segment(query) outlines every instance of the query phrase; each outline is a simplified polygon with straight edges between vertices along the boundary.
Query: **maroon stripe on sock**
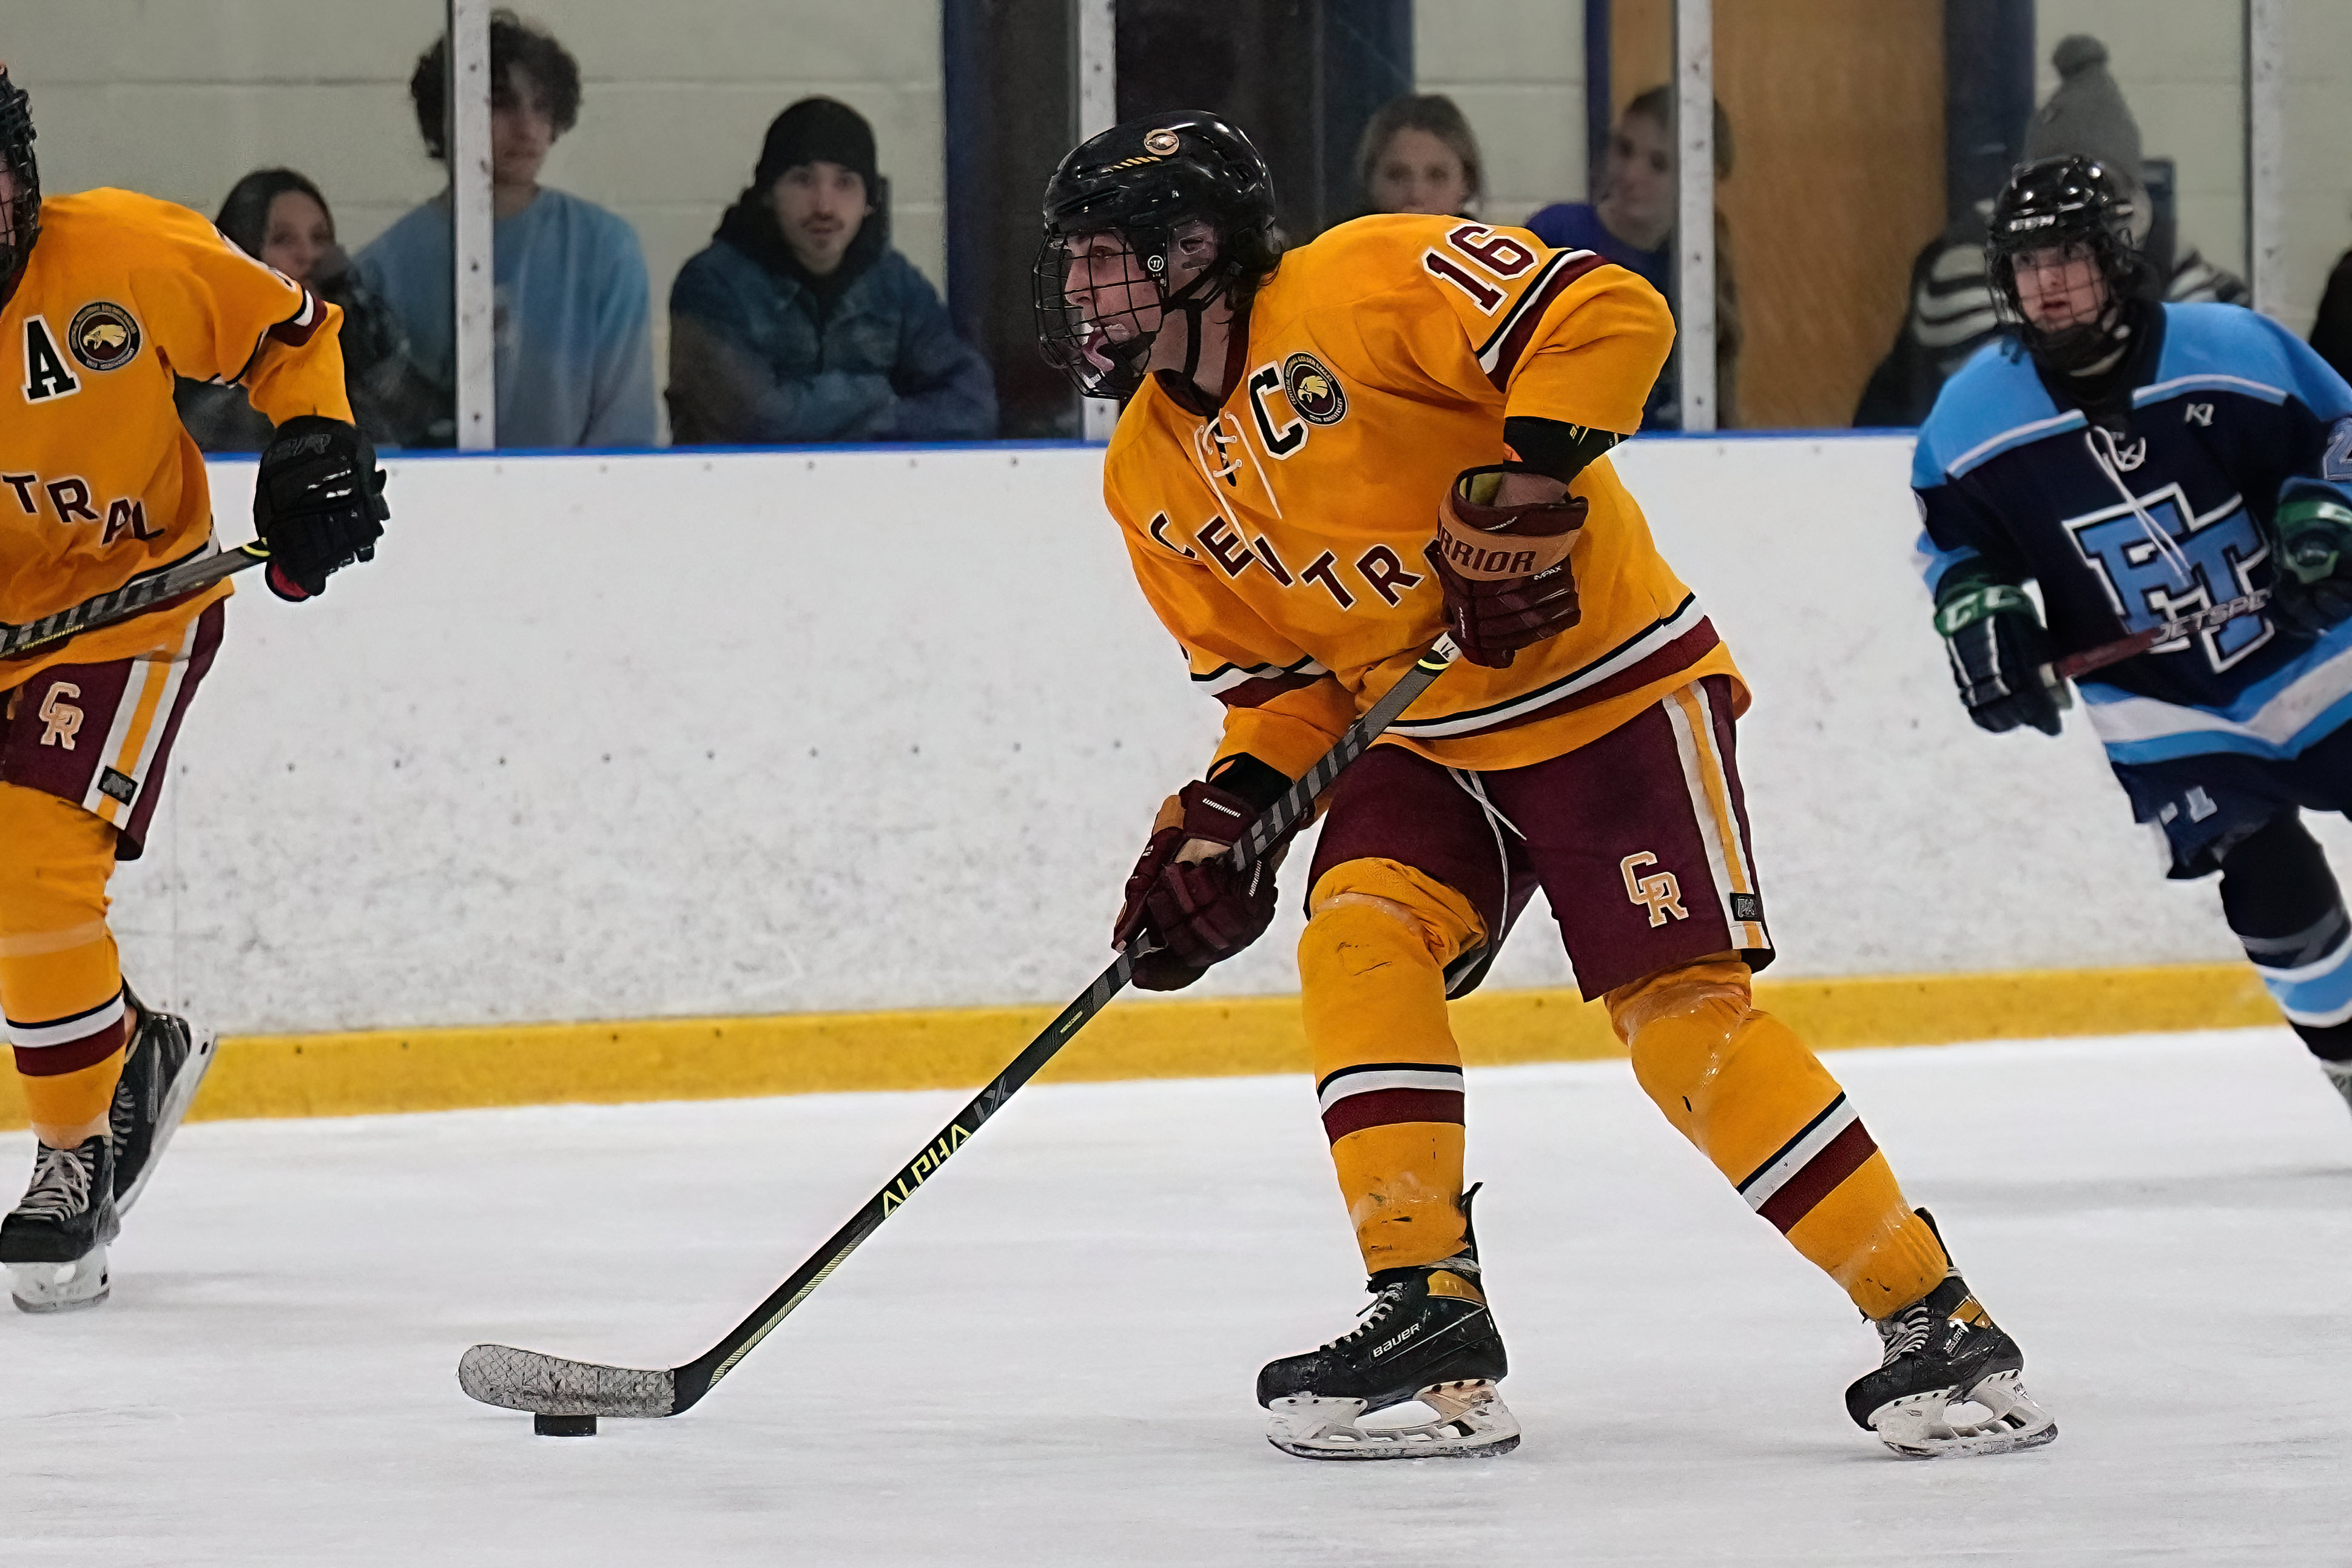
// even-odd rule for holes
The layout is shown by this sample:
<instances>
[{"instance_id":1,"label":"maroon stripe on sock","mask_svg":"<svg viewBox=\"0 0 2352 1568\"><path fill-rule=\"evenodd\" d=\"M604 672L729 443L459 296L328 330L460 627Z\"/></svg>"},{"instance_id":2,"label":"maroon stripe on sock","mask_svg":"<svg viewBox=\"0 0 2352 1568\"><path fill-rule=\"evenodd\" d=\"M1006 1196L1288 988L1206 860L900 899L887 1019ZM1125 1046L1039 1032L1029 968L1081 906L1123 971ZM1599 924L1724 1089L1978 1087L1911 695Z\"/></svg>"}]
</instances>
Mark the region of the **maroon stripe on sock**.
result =
<instances>
[{"instance_id":1,"label":"maroon stripe on sock","mask_svg":"<svg viewBox=\"0 0 2352 1568\"><path fill-rule=\"evenodd\" d=\"M1863 1123L1858 1119L1845 1128L1765 1202L1758 1212L1785 1235L1878 1149Z\"/></svg>"},{"instance_id":2,"label":"maroon stripe on sock","mask_svg":"<svg viewBox=\"0 0 2352 1568\"><path fill-rule=\"evenodd\" d=\"M124 1044L127 1019L121 1017L89 1036L58 1045L34 1048L13 1047L17 1073L26 1077L58 1076L77 1071L103 1061Z\"/></svg>"},{"instance_id":3,"label":"maroon stripe on sock","mask_svg":"<svg viewBox=\"0 0 2352 1568\"><path fill-rule=\"evenodd\" d=\"M1375 1126L1408 1123L1464 1124L1464 1092L1399 1088L1389 1088L1349 1096L1334 1103L1321 1117L1329 1141L1335 1143L1349 1134Z\"/></svg>"}]
</instances>

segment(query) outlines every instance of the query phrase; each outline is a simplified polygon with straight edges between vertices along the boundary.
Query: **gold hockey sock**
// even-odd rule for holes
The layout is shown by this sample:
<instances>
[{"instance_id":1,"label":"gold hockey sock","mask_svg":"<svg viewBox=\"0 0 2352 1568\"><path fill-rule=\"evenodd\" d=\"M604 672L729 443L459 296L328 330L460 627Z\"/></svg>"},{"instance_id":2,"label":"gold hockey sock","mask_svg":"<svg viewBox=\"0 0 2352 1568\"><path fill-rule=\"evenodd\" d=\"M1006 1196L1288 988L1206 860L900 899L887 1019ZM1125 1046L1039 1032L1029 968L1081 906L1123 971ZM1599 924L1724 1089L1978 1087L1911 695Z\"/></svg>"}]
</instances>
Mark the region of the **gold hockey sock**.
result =
<instances>
[{"instance_id":1,"label":"gold hockey sock","mask_svg":"<svg viewBox=\"0 0 2352 1568\"><path fill-rule=\"evenodd\" d=\"M1906 1201L1895 1178L1843 1091L1793 1030L1752 1007L1748 967L1727 954L1662 973L1612 992L1606 998L1617 1032L1629 1046L1637 1080L1671 1121L1803 1255L1834 1279L1869 1318L1884 1318L1922 1299L1942 1281L1950 1266L1939 1240Z\"/></svg>"},{"instance_id":2,"label":"gold hockey sock","mask_svg":"<svg viewBox=\"0 0 2352 1568\"><path fill-rule=\"evenodd\" d=\"M31 1124L41 1128L81 1128L107 1115L124 1064L125 1051L120 1045L100 1061L71 1071L52 1075L18 1075Z\"/></svg>"},{"instance_id":3,"label":"gold hockey sock","mask_svg":"<svg viewBox=\"0 0 2352 1568\"><path fill-rule=\"evenodd\" d=\"M107 885L113 868L116 830L71 802L20 786L0 783L0 1009L7 1019L19 1079L32 1124L47 1131L83 1127L105 1113L121 1068L126 1034L119 956L107 924Z\"/></svg>"},{"instance_id":4,"label":"gold hockey sock","mask_svg":"<svg viewBox=\"0 0 2352 1568\"><path fill-rule=\"evenodd\" d=\"M1460 1055L1446 1018L1444 965L1484 937L1482 923L1463 895L1410 868L1385 860L1358 860L1333 868L1318 883L1299 955L1306 1030L1338 1178L1368 1271L1436 1262L1458 1253L1465 1239L1463 1215L1464 1102Z\"/></svg>"}]
</instances>

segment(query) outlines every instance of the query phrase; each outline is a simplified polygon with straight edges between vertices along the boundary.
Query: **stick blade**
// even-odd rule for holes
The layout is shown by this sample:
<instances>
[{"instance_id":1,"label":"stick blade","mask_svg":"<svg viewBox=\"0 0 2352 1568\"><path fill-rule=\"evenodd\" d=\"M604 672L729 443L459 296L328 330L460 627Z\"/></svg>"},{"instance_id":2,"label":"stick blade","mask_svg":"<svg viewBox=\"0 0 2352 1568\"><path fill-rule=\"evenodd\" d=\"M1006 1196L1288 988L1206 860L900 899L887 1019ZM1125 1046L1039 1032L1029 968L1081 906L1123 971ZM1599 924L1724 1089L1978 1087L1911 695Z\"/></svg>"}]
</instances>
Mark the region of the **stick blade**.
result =
<instances>
[{"instance_id":1,"label":"stick blade","mask_svg":"<svg viewBox=\"0 0 2352 1568\"><path fill-rule=\"evenodd\" d=\"M659 1417L676 1413L676 1387L674 1372L614 1367L583 1363L499 1344L476 1344L462 1355L457 1375L461 1389L475 1400L500 1407L541 1415Z\"/></svg>"}]
</instances>

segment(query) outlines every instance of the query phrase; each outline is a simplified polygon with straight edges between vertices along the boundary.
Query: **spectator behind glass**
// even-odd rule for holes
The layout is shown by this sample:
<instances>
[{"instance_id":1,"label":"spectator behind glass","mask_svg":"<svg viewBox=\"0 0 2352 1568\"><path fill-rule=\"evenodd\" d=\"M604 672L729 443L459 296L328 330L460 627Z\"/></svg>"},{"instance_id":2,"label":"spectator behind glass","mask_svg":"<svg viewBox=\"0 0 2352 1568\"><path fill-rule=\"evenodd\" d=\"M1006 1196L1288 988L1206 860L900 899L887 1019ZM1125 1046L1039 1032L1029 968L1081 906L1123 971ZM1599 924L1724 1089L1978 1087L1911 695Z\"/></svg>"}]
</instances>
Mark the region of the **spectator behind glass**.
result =
<instances>
[{"instance_id":1,"label":"spectator behind glass","mask_svg":"<svg viewBox=\"0 0 2352 1568\"><path fill-rule=\"evenodd\" d=\"M723 217L711 244L684 265L672 288L669 404L675 442L680 444L970 440L993 436L997 410L990 368L973 348L956 336L936 291L913 266L887 244L887 184L878 176L873 131L853 109L829 99L811 98L789 107L770 126L751 184Z\"/></svg>"},{"instance_id":2,"label":"spectator behind glass","mask_svg":"<svg viewBox=\"0 0 2352 1568\"><path fill-rule=\"evenodd\" d=\"M2090 35L2071 35L2060 40L2052 56L2061 83L2029 122L2023 144L2023 162L2070 153L2095 158L2117 177L2133 209L2130 233L2147 256L2165 299L2171 302L2246 304L2250 294L2242 279L2206 262L2193 246L2179 251L2171 214L2169 162L2144 160L2140 129L2108 68L2106 46ZM1991 206L1990 195L1961 214L1916 257L1910 281L1911 303L1893 349L1874 371L1857 404L1854 424L1867 427L1916 426L1926 419L1944 382L2001 333L1986 271L1987 225Z\"/></svg>"},{"instance_id":3,"label":"spectator behind glass","mask_svg":"<svg viewBox=\"0 0 2352 1568\"><path fill-rule=\"evenodd\" d=\"M1405 94L1391 99L1375 113L1360 141L1356 162L1360 186L1369 201L1368 213L1472 215L1483 194L1483 164L1475 137L1457 106L1447 96Z\"/></svg>"},{"instance_id":4,"label":"spectator behind glass","mask_svg":"<svg viewBox=\"0 0 2352 1568\"><path fill-rule=\"evenodd\" d=\"M656 440L647 277L637 238L625 220L580 198L538 185L538 175L555 141L576 123L582 94L578 64L551 36L501 8L491 14L490 38L497 439L505 447L650 446ZM454 406L452 225L447 192L403 216L358 256L360 277L400 316L419 363ZM446 38L420 57L409 91L429 156L446 162Z\"/></svg>"},{"instance_id":5,"label":"spectator behind glass","mask_svg":"<svg viewBox=\"0 0 2352 1568\"><path fill-rule=\"evenodd\" d=\"M1598 198L1591 203L1560 203L1543 208L1528 219L1526 226L1554 247L1591 250L1643 277L1664 296L1680 320L1672 247L1678 202L1672 123L1674 89L1661 84L1630 101L1611 135L1597 180ZM1717 423L1725 429L1736 425L1738 358L1742 336L1728 228L1718 208L1716 217ZM1681 428L1675 361L1670 359L1644 407L1644 429ZM1733 141L1727 119L1719 102L1714 108L1714 156L1717 181L1729 177L1733 164Z\"/></svg>"},{"instance_id":6,"label":"spectator behind glass","mask_svg":"<svg viewBox=\"0 0 2352 1568\"><path fill-rule=\"evenodd\" d=\"M252 172L232 187L215 222L238 247L342 309L339 338L355 422L379 449L449 444L451 423L446 403L410 359L405 337L396 318L352 276L350 259L337 244L332 216L318 187L299 172L282 168ZM251 407L242 388L180 379L174 400L192 438L206 452L257 451L267 444L274 426Z\"/></svg>"},{"instance_id":7,"label":"spectator behind glass","mask_svg":"<svg viewBox=\"0 0 2352 1568\"><path fill-rule=\"evenodd\" d=\"M2308 342L2339 374L2352 380L2352 250L2339 257L2327 278Z\"/></svg>"}]
</instances>

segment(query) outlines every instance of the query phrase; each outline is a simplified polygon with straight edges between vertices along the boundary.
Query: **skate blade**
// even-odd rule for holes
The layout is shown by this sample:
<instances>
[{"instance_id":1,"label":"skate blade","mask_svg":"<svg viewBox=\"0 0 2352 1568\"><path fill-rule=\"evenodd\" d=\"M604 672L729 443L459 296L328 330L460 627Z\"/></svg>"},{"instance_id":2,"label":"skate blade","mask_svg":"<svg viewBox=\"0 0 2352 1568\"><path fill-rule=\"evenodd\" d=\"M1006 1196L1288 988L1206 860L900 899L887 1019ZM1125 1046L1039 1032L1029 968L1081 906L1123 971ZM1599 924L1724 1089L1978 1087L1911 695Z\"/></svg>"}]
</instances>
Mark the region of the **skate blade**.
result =
<instances>
[{"instance_id":1,"label":"skate blade","mask_svg":"<svg viewBox=\"0 0 2352 1568\"><path fill-rule=\"evenodd\" d=\"M1467 1381L1431 1385L1415 1397L1433 1412L1433 1419L1413 1423L1365 1426L1366 1400L1303 1396L1275 1400L1270 1406L1269 1443L1285 1453L1310 1459L1363 1460L1498 1457L1517 1448L1522 1433L1492 1382Z\"/></svg>"},{"instance_id":2,"label":"skate blade","mask_svg":"<svg viewBox=\"0 0 2352 1568\"><path fill-rule=\"evenodd\" d=\"M110 1291L110 1276L106 1248L102 1244L80 1259L68 1262L9 1263L11 1296L17 1309L28 1313L52 1313L96 1307L107 1300Z\"/></svg>"},{"instance_id":3,"label":"skate blade","mask_svg":"<svg viewBox=\"0 0 2352 1568\"><path fill-rule=\"evenodd\" d=\"M1873 1415L1870 1425L1890 1449L1908 1458L1987 1456L2026 1449L2048 1444L2058 1436L2054 1419L2034 1403L2023 1388L2018 1372L2003 1372L1983 1379L1962 1396L1954 1389L1933 1391L1895 1401ZM1957 1403L1973 1404L1989 1412L1985 1419L1969 1422L1954 1418L1951 1406Z\"/></svg>"},{"instance_id":4,"label":"skate blade","mask_svg":"<svg viewBox=\"0 0 2352 1568\"><path fill-rule=\"evenodd\" d=\"M147 1158L135 1182L115 1201L118 1217L127 1212L150 1182L178 1126L186 1115L215 1056L218 1039L217 1031L190 1023L191 1051L175 1077L160 1108Z\"/></svg>"}]
</instances>

